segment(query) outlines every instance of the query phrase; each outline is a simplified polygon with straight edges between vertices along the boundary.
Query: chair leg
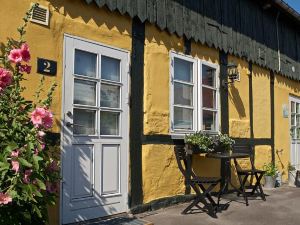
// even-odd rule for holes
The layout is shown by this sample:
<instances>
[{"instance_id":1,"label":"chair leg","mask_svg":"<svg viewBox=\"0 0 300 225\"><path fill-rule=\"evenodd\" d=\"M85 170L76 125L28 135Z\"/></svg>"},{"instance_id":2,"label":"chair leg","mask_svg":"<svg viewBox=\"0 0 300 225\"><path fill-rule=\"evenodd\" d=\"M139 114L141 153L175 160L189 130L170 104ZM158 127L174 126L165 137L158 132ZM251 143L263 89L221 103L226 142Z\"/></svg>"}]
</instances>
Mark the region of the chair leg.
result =
<instances>
[{"instance_id":1,"label":"chair leg","mask_svg":"<svg viewBox=\"0 0 300 225\"><path fill-rule=\"evenodd\" d=\"M191 209L197 205L198 205L199 201L200 203L200 198L198 197L196 197L192 203L185 209L182 211L182 214L187 214L187 212L191 210Z\"/></svg>"},{"instance_id":2,"label":"chair leg","mask_svg":"<svg viewBox=\"0 0 300 225\"><path fill-rule=\"evenodd\" d=\"M245 191L245 187L244 185L247 179L248 175L244 175L246 176L244 178L242 182L241 175L238 175L239 182L241 186L240 188L243 190L241 190L246 203L246 206L248 206L248 199Z\"/></svg>"},{"instance_id":3,"label":"chair leg","mask_svg":"<svg viewBox=\"0 0 300 225\"><path fill-rule=\"evenodd\" d=\"M206 201L205 196L209 195L208 191L211 191L211 188L209 188L206 190L203 185L199 184L198 185L203 192L202 194L199 189L195 184L191 184L191 186L194 190L196 192L196 196L197 196L193 202L184 210L183 210L182 214L187 214L187 212L191 210L193 207L197 206L200 202L207 208L208 212L208 214L212 216L212 217L216 217L215 208L211 202L211 204ZM214 202L213 200L208 198L209 202L211 200Z\"/></svg>"},{"instance_id":4,"label":"chair leg","mask_svg":"<svg viewBox=\"0 0 300 225\"><path fill-rule=\"evenodd\" d=\"M262 200L266 201L265 195L261 186L261 183L260 182L263 176L262 172L259 176L257 175L259 174L255 173L256 181L257 179L255 186L254 186L252 191L251 194L255 194L254 193L257 188L259 188L259 193L262 199Z\"/></svg>"},{"instance_id":5,"label":"chair leg","mask_svg":"<svg viewBox=\"0 0 300 225\"><path fill-rule=\"evenodd\" d=\"M221 188L220 186L220 190L218 194L218 200L217 205L219 208L220 204L220 200L221 196L224 192L226 188L226 187L228 184L228 182L225 182ZM221 184L220 185L221 187Z\"/></svg>"}]
</instances>

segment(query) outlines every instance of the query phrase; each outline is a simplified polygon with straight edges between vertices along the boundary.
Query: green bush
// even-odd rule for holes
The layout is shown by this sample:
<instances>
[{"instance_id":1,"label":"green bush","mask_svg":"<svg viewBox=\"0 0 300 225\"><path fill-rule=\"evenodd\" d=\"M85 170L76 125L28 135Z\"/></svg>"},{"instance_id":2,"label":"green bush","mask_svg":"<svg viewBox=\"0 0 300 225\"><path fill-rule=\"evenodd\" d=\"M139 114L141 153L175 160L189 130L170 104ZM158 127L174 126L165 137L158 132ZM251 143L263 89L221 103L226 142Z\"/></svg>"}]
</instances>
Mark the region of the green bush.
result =
<instances>
[{"instance_id":1,"label":"green bush","mask_svg":"<svg viewBox=\"0 0 300 225\"><path fill-rule=\"evenodd\" d=\"M2 53L0 56L0 224L15 225L46 224L47 220L47 206L55 204L59 185L59 164L57 158L50 152L46 137L46 132L52 127L53 121L53 116L49 108L52 100L52 95L54 91L56 84L52 85L47 95L47 99L41 100L39 97L42 91L44 78L35 94L36 99L35 103L24 98L22 94L25 89L21 84L23 80L30 79L31 66L29 65L30 55L29 47L24 40L25 29L33 9L32 7L23 19L25 24L17 29L21 37L17 40L8 38L7 44L1 44L2 48Z\"/></svg>"}]
</instances>

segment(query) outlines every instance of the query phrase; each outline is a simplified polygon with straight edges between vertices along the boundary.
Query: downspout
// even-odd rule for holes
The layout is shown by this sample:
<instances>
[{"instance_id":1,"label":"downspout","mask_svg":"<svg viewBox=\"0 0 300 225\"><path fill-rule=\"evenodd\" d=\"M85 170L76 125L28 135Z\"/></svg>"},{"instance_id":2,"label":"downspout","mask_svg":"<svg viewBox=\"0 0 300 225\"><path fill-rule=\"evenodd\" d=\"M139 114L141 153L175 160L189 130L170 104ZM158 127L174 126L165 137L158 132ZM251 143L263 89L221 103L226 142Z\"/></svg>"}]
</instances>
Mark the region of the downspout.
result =
<instances>
[{"instance_id":1,"label":"downspout","mask_svg":"<svg viewBox=\"0 0 300 225\"><path fill-rule=\"evenodd\" d=\"M280 11L278 11L276 18L276 24L277 38L277 42L278 52L277 50L278 54L278 70L281 71L281 58L280 47L279 32L278 25L278 21L280 13Z\"/></svg>"}]
</instances>

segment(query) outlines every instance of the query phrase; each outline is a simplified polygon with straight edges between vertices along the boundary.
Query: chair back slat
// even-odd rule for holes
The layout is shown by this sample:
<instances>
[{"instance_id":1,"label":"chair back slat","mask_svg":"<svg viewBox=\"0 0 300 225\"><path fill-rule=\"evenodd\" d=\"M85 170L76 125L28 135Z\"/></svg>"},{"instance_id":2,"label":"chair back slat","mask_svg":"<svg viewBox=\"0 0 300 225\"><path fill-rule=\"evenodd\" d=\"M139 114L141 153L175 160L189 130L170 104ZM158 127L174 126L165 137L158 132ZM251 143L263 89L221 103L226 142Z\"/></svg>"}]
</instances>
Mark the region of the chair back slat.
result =
<instances>
[{"instance_id":1,"label":"chair back slat","mask_svg":"<svg viewBox=\"0 0 300 225\"><path fill-rule=\"evenodd\" d=\"M174 147L174 151L176 159L178 166L179 169L185 178L187 178L186 167L187 166L186 155L185 149L183 145L178 145Z\"/></svg>"},{"instance_id":2,"label":"chair back slat","mask_svg":"<svg viewBox=\"0 0 300 225\"><path fill-rule=\"evenodd\" d=\"M246 144L237 144L233 146L233 152L236 153L242 153L249 154L250 158L249 157L250 161L251 167L253 169L255 169L254 160L255 156L254 147L252 145ZM240 160L235 160L235 162L236 162Z\"/></svg>"}]
</instances>

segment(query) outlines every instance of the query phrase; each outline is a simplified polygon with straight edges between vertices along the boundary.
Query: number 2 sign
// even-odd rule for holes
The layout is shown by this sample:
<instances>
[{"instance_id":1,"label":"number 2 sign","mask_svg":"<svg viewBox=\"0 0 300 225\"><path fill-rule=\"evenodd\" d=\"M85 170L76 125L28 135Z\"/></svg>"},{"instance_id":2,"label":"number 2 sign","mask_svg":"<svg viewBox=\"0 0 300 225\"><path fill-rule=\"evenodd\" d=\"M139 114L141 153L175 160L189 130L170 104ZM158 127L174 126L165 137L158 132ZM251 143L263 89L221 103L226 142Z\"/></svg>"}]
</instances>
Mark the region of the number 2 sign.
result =
<instances>
[{"instance_id":1,"label":"number 2 sign","mask_svg":"<svg viewBox=\"0 0 300 225\"><path fill-rule=\"evenodd\" d=\"M56 75L57 71L57 62L55 61L50 60L41 58L37 58L37 73L48 75Z\"/></svg>"}]
</instances>

